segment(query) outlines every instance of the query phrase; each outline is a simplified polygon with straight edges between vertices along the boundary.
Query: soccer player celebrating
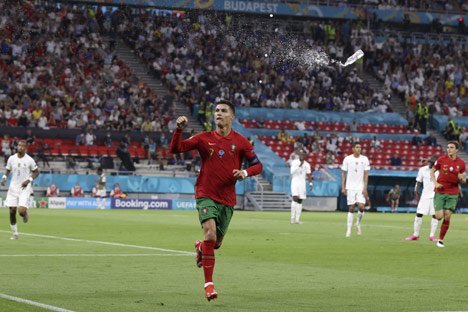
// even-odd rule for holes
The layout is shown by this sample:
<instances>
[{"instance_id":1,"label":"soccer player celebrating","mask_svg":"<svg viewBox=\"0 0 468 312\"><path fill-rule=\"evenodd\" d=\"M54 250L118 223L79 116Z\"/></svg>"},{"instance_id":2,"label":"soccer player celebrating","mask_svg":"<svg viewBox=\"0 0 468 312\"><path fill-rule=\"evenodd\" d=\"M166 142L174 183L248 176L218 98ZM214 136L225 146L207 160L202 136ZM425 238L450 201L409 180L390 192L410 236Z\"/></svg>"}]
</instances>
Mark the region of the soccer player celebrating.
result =
<instances>
[{"instance_id":1,"label":"soccer player celebrating","mask_svg":"<svg viewBox=\"0 0 468 312\"><path fill-rule=\"evenodd\" d=\"M28 211L30 197L32 193L32 182L39 174L38 168L33 158L26 154L26 148L27 144L25 140L21 140L18 144L18 150L16 154L9 156L6 167L6 171L2 178L1 186L5 186L8 175L12 172L12 177L5 201L5 205L9 207L10 215L10 226L13 233L12 240L18 239L18 233L16 217L17 209L24 222L27 223L29 218Z\"/></svg>"},{"instance_id":2,"label":"soccer player celebrating","mask_svg":"<svg viewBox=\"0 0 468 312\"><path fill-rule=\"evenodd\" d=\"M208 301L218 298L212 278L215 262L214 250L219 248L226 233L231 219L236 201L235 185L237 180L242 180L249 176L260 174L263 167L253 150L253 146L241 135L232 129L232 124L235 118L235 107L230 101L222 100L216 103L215 114L216 130L200 133L182 141L182 130L186 127L188 119L184 116L177 117L177 128L174 132L171 142L171 151L175 154L197 149L202 160L202 166L195 187L196 204L204 235L204 242L196 241L195 246L197 254L196 261L198 267L203 267L205 279L205 295ZM241 166L244 159L248 162L248 169L241 170Z\"/></svg>"},{"instance_id":3,"label":"soccer player celebrating","mask_svg":"<svg viewBox=\"0 0 468 312\"><path fill-rule=\"evenodd\" d=\"M460 158L457 155L459 148L459 143L456 141L449 141L447 145L447 154L438 158L431 170L431 178L435 186L435 196L434 201L435 215L438 220L444 219L440 229L439 238L436 244L437 247L444 247L444 238L449 228L452 213L455 212L459 194L459 183L466 183L465 170L465 162ZM440 173L436 179L435 172L437 171Z\"/></svg>"},{"instance_id":4,"label":"soccer player celebrating","mask_svg":"<svg viewBox=\"0 0 468 312\"><path fill-rule=\"evenodd\" d=\"M342 166L342 193L347 196L348 213L346 237L351 237L351 230L353 222L355 205L357 204L359 210L356 225L357 235L362 235L361 226L361 221L363 216L366 199L368 196L367 188L368 184L368 172L370 169L370 164L368 158L360 154L362 148L359 142L354 142L352 145L353 154L345 157Z\"/></svg>"},{"instance_id":5,"label":"soccer player celebrating","mask_svg":"<svg viewBox=\"0 0 468 312\"><path fill-rule=\"evenodd\" d=\"M434 207L434 184L431 178L431 170L437 158L436 156L432 156L427 162L427 164L419 169L418 174L416 180L415 190L415 194L417 195L422 183L423 189L418 203L416 215L414 222L414 234L404 239L408 241L419 240L419 234L422 223L422 219L423 215L432 215L431 225L430 230L429 240L434 241L435 239L435 234L438 224L438 220L436 219Z\"/></svg>"},{"instance_id":6,"label":"soccer player celebrating","mask_svg":"<svg viewBox=\"0 0 468 312\"><path fill-rule=\"evenodd\" d=\"M291 162L290 172L291 174L291 193L292 197L291 208L291 224L300 224L300 218L302 210L302 202L306 197L306 185L305 181L306 177L309 182L309 186L312 187L312 183L311 170L310 164L305 160L305 152L300 150L299 155L299 159L296 159Z\"/></svg>"}]
</instances>

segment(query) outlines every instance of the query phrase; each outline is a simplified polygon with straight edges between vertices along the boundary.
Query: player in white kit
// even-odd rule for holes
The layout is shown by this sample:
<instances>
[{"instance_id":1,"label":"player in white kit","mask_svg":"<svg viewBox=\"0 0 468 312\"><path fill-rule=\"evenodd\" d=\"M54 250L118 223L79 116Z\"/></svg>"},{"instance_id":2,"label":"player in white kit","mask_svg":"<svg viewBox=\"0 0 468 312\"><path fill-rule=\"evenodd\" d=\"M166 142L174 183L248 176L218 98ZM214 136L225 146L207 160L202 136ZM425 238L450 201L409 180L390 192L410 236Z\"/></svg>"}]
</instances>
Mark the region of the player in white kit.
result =
<instances>
[{"instance_id":1,"label":"player in white kit","mask_svg":"<svg viewBox=\"0 0 468 312\"><path fill-rule=\"evenodd\" d=\"M370 169L370 164L368 158L360 154L362 148L359 142L354 142L352 145L353 154L350 155L344 158L342 166L342 193L347 196L348 213L347 220L347 226L346 237L351 237L351 230L353 222L355 205L357 204L359 210L356 225L357 234L362 235L361 222L363 216L365 204L368 197L367 187L368 185L368 172Z\"/></svg>"},{"instance_id":2,"label":"player in white kit","mask_svg":"<svg viewBox=\"0 0 468 312\"><path fill-rule=\"evenodd\" d=\"M417 175L415 189L415 193L417 193L422 183L423 188L417 208L416 216L414 222L414 234L404 239L408 241L419 240L419 234L422 223L422 219L423 215L432 215L429 240L435 241L435 234L438 225L438 221L435 216L434 201L435 191L434 193L435 186L432 180L430 175L431 169L436 161L438 156L432 156L428 161L427 165L420 168Z\"/></svg>"},{"instance_id":3,"label":"player in white kit","mask_svg":"<svg viewBox=\"0 0 468 312\"><path fill-rule=\"evenodd\" d=\"M299 159L296 159L291 162L290 172L291 174L291 193L292 197L291 208L291 224L300 224L300 218L302 210L302 202L306 197L307 190L306 185L306 177L309 182L309 186L312 187L312 183L311 168L309 163L305 159L305 152L301 151L299 154Z\"/></svg>"},{"instance_id":4,"label":"player in white kit","mask_svg":"<svg viewBox=\"0 0 468 312\"><path fill-rule=\"evenodd\" d=\"M22 140L18 142L18 152L7 159L6 171L2 178L2 186L6 185L7 178L10 173L12 173L12 177L5 201L5 206L9 207L10 217L10 226L13 233L12 240L18 239L18 233L16 217L17 210L25 223L28 222L29 217L28 212L32 190L32 182L39 174L38 168L33 158L26 154L26 141Z\"/></svg>"},{"instance_id":5,"label":"player in white kit","mask_svg":"<svg viewBox=\"0 0 468 312\"><path fill-rule=\"evenodd\" d=\"M96 197L98 197L98 209L105 209L106 199L107 194L106 191L106 177L101 167L100 166L97 170L97 174L99 175L99 178L97 182L97 188Z\"/></svg>"}]
</instances>

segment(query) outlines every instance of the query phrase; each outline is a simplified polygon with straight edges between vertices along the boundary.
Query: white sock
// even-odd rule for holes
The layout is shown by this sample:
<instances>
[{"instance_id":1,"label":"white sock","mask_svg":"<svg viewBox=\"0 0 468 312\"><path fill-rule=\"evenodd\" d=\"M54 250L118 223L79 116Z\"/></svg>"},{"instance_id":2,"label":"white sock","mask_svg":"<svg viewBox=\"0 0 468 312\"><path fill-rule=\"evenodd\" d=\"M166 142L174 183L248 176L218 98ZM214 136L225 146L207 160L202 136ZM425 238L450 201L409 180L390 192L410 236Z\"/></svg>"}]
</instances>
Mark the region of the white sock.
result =
<instances>
[{"instance_id":1,"label":"white sock","mask_svg":"<svg viewBox=\"0 0 468 312\"><path fill-rule=\"evenodd\" d=\"M296 206L296 213L295 220L297 224L299 222L302 210L302 204L297 203Z\"/></svg>"},{"instance_id":2,"label":"white sock","mask_svg":"<svg viewBox=\"0 0 468 312\"><path fill-rule=\"evenodd\" d=\"M355 215L351 212L348 212L347 221L347 232L350 232L352 227L354 216Z\"/></svg>"},{"instance_id":3,"label":"white sock","mask_svg":"<svg viewBox=\"0 0 468 312\"><path fill-rule=\"evenodd\" d=\"M10 224L10 227L13 233L13 235L18 235L18 233L17 224L13 225Z\"/></svg>"},{"instance_id":4,"label":"white sock","mask_svg":"<svg viewBox=\"0 0 468 312\"><path fill-rule=\"evenodd\" d=\"M357 219L356 226L360 226L361 224L361 222L364 212L358 211L357 215Z\"/></svg>"},{"instance_id":5,"label":"white sock","mask_svg":"<svg viewBox=\"0 0 468 312\"><path fill-rule=\"evenodd\" d=\"M413 235L419 237L420 230L422 223L422 217L420 217L416 216L414 222L414 231Z\"/></svg>"},{"instance_id":6,"label":"white sock","mask_svg":"<svg viewBox=\"0 0 468 312\"><path fill-rule=\"evenodd\" d=\"M296 207L296 203L297 202L293 201L291 203L291 223L294 223L295 219Z\"/></svg>"},{"instance_id":7,"label":"white sock","mask_svg":"<svg viewBox=\"0 0 468 312\"><path fill-rule=\"evenodd\" d=\"M434 218L432 218L431 221L431 225L430 236L435 236L435 233L437 229L438 224L438 220Z\"/></svg>"}]
</instances>

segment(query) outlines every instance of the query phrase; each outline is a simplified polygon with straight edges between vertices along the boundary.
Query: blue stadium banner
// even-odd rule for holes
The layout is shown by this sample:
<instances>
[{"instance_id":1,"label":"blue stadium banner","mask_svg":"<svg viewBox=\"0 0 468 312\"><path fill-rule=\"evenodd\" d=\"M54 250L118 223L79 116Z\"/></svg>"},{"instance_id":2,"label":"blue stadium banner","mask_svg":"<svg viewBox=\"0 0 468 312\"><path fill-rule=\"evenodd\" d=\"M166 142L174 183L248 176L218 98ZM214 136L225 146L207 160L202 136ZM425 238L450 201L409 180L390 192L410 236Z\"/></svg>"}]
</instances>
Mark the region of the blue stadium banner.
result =
<instances>
[{"instance_id":1,"label":"blue stadium banner","mask_svg":"<svg viewBox=\"0 0 468 312\"><path fill-rule=\"evenodd\" d=\"M196 201L193 199L173 199L172 202L173 202L172 209L175 210L196 210Z\"/></svg>"},{"instance_id":2,"label":"blue stadium banner","mask_svg":"<svg viewBox=\"0 0 468 312\"><path fill-rule=\"evenodd\" d=\"M156 199L114 199L113 197L111 205L112 209L139 209L146 210L163 209L165 210L172 209L172 200Z\"/></svg>"},{"instance_id":3,"label":"blue stadium banner","mask_svg":"<svg viewBox=\"0 0 468 312\"><path fill-rule=\"evenodd\" d=\"M108 198L104 198L104 199L88 197L83 198L73 197L67 197L66 199L66 203L65 205L66 209L98 209L101 203L101 200L105 200L105 209L110 209L111 207L111 200Z\"/></svg>"},{"instance_id":4,"label":"blue stadium banner","mask_svg":"<svg viewBox=\"0 0 468 312\"><path fill-rule=\"evenodd\" d=\"M369 16L375 14L383 21L394 22L402 22L406 13L413 24L430 24L433 20L438 19L442 24L455 26L458 25L458 17L463 16L465 25L468 25L468 15L451 14L427 12L418 12L396 8L384 10L374 8L343 6L338 6L316 5L305 2L283 2L271 3L271 1L227 0L138 0L81 0L81 2L98 3L104 5L120 5L122 4L179 10L192 9L211 9L216 11L220 11L265 14L273 14L289 16L303 16L336 19L365 19Z\"/></svg>"}]
</instances>

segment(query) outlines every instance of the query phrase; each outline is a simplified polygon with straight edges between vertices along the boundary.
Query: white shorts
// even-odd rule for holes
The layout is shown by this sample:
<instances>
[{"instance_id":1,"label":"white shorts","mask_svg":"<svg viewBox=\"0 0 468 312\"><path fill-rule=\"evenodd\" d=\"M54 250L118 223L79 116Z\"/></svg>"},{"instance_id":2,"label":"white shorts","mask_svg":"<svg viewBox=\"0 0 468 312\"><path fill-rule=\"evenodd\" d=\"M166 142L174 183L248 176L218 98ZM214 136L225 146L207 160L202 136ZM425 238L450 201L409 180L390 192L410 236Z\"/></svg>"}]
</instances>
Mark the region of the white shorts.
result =
<instances>
[{"instance_id":1,"label":"white shorts","mask_svg":"<svg viewBox=\"0 0 468 312\"><path fill-rule=\"evenodd\" d=\"M21 188L12 188L10 187L7 193L6 199L4 203L5 207L24 207L29 208L30 202L30 198L32 191L31 187L27 187L24 189L20 187Z\"/></svg>"},{"instance_id":2,"label":"white shorts","mask_svg":"<svg viewBox=\"0 0 468 312\"><path fill-rule=\"evenodd\" d=\"M347 190L347 204L348 206L353 205L357 203L365 204L366 202L366 200L363 194L362 195L362 191L352 190Z\"/></svg>"},{"instance_id":3,"label":"white shorts","mask_svg":"<svg viewBox=\"0 0 468 312\"><path fill-rule=\"evenodd\" d=\"M433 215L435 214L434 203L434 198L427 198L423 199L420 199L420 200L417 207L417 214L429 215Z\"/></svg>"},{"instance_id":4,"label":"white shorts","mask_svg":"<svg viewBox=\"0 0 468 312\"><path fill-rule=\"evenodd\" d=\"M106 190L99 190L96 192L96 196L99 197L106 197Z\"/></svg>"},{"instance_id":5,"label":"white shorts","mask_svg":"<svg viewBox=\"0 0 468 312\"><path fill-rule=\"evenodd\" d=\"M305 199L307 198L306 194L306 184L304 183L291 183L291 195L293 196L297 196L301 199Z\"/></svg>"}]
</instances>

